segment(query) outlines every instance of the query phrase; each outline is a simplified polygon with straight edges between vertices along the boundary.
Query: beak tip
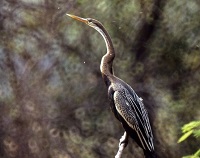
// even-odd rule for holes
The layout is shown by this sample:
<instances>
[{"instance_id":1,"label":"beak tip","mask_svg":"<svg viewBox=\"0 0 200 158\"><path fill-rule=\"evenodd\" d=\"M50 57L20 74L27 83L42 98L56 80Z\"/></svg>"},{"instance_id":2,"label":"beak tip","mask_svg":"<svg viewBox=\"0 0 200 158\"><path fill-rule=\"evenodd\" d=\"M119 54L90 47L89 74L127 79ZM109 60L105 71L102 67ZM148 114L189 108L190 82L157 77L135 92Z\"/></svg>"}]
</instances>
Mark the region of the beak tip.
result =
<instances>
[{"instance_id":1,"label":"beak tip","mask_svg":"<svg viewBox=\"0 0 200 158\"><path fill-rule=\"evenodd\" d=\"M83 18L70 14L65 13L67 14L66 15L74 19L82 22L87 23L87 20Z\"/></svg>"},{"instance_id":2,"label":"beak tip","mask_svg":"<svg viewBox=\"0 0 200 158\"><path fill-rule=\"evenodd\" d=\"M69 14L66 14L66 15L71 17L73 15Z\"/></svg>"}]
</instances>

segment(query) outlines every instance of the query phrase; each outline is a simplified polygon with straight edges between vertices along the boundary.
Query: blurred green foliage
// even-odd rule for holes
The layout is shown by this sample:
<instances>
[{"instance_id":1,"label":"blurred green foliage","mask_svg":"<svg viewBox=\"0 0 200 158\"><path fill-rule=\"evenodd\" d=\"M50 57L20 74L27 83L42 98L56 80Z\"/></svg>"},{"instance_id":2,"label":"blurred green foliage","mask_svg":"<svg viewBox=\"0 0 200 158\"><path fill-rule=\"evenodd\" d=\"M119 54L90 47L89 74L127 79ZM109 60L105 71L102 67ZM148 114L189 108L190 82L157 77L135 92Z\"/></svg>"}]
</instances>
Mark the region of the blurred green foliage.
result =
<instances>
[{"instance_id":1,"label":"blurred green foliage","mask_svg":"<svg viewBox=\"0 0 200 158\"><path fill-rule=\"evenodd\" d=\"M186 124L182 127L182 131L183 135L182 135L180 139L179 137L178 143L185 141L190 135L192 135L197 138L199 138L200 136L200 121L193 121L191 122ZM198 150L192 155L188 156L184 156L183 158L199 158L200 156L200 149Z\"/></svg>"},{"instance_id":2,"label":"blurred green foliage","mask_svg":"<svg viewBox=\"0 0 200 158\"><path fill-rule=\"evenodd\" d=\"M105 44L102 37L93 29L66 16L66 13L74 14L83 17L89 17L94 18L102 22L110 34L116 50L116 57L114 63L114 71L116 75L131 85L138 94L142 97L151 117L155 138L155 144L158 157L165 158L177 158L199 150L199 140L191 137L177 145L177 141L181 134L181 127L187 122L200 119L200 108L199 104L200 82L200 4L199 0L128 0L124 1L114 0L91 1L87 0L0 0L0 6L0 140L0 158L7 158L95 158L109 158L115 156L118 146L118 141L123 133L123 128L110 111L106 88L102 80L99 68L101 58L106 51ZM135 157L140 158L143 154L140 148L132 140L123 153L123 157Z\"/></svg>"}]
</instances>

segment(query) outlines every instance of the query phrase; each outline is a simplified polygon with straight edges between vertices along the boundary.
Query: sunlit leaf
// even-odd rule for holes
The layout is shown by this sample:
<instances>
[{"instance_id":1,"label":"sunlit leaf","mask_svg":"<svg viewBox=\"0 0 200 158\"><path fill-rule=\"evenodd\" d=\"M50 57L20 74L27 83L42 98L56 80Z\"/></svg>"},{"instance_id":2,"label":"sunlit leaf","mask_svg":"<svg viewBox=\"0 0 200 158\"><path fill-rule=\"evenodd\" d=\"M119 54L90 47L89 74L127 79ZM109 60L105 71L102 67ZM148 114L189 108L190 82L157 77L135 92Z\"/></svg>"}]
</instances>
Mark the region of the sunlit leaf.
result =
<instances>
[{"instance_id":1,"label":"sunlit leaf","mask_svg":"<svg viewBox=\"0 0 200 158\"><path fill-rule=\"evenodd\" d=\"M199 130L195 130L193 133L193 134L196 138L200 137L200 128Z\"/></svg>"},{"instance_id":2,"label":"sunlit leaf","mask_svg":"<svg viewBox=\"0 0 200 158\"><path fill-rule=\"evenodd\" d=\"M184 125L182 128L183 133L184 133L193 129L200 126L200 121L193 121L189 123Z\"/></svg>"},{"instance_id":3,"label":"sunlit leaf","mask_svg":"<svg viewBox=\"0 0 200 158\"><path fill-rule=\"evenodd\" d=\"M197 151L194 155L195 156L197 156L199 158L200 156L200 149L198 150Z\"/></svg>"},{"instance_id":4,"label":"sunlit leaf","mask_svg":"<svg viewBox=\"0 0 200 158\"><path fill-rule=\"evenodd\" d=\"M191 154L190 156L185 156L181 158L192 158Z\"/></svg>"},{"instance_id":5,"label":"sunlit leaf","mask_svg":"<svg viewBox=\"0 0 200 158\"><path fill-rule=\"evenodd\" d=\"M192 130L188 132L183 135L178 141L178 143L179 143L183 141L189 137L193 132L193 130Z\"/></svg>"},{"instance_id":6,"label":"sunlit leaf","mask_svg":"<svg viewBox=\"0 0 200 158\"><path fill-rule=\"evenodd\" d=\"M182 158L199 158L200 156L200 148L196 153L192 155L185 156Z\"/></svg>"}]
</instances>

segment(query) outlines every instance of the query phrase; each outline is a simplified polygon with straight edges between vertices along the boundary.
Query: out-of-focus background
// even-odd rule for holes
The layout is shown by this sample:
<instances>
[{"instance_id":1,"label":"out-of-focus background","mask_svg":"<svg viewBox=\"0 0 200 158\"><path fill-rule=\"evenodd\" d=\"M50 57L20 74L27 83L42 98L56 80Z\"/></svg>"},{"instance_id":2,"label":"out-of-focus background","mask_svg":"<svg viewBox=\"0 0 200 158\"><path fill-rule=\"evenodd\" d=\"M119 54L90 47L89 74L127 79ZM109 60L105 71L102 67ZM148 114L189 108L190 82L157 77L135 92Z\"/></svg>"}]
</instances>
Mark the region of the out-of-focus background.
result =
<instances>
[{"instance_id":1,"label":"out-of-focus background","mask_svg":"<svg viewBox=\"0 0 200 158\"><path fill-rule=\"evenodd\" d=\"M107 98L107 90L102 80L99 68L101 58L106 51L105 44L102 37L93 29L68 17L66 13L74 14L83 17L89 17L97 19L102 22L110 34L116 50L116 57L114 63L114 70L116 75L131 85L139 96L143 98L150 115L154 132L156 151L160 158L177 158L194 153L200 147L199 139L191 137L179 144L177 142L181 135L181 127L188 122L195 120L200 120L200 16L200 0L127 0L123 1L105 0L98 1L84 0L0 0L0 158L113 158L118 148L118 141L124 132L122 126L114 117L110 110ZM123 158L141 158L143 154L141 150L131 139L123 154Z\"/></svg>"}]
</instances>

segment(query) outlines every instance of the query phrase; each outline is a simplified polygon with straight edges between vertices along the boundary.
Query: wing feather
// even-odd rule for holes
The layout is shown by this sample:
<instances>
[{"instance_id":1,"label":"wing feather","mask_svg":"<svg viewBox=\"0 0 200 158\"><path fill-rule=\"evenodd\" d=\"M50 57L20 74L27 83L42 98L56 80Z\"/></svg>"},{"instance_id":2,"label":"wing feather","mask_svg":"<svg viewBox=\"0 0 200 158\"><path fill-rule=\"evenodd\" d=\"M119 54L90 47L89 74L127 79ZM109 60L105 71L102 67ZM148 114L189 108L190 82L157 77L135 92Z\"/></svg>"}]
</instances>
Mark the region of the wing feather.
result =
<instances>
[{"instance_id":1,"label":"wing feather","mask_svg":"<svg viewBox=\"0 0 200 158\"><path fill-rule=\"evenodd\" d=\"M149 152L154 150L153 140L153 136L149 120L147 111L145 108L141 98L139 98L135 92L131 89L131 94L127 89L123 88L123 90L117 91L114 92L114 96L113 97L116 108L117 111L130 127L134 130L135 130L142 145L146 151L148 147Z\"/></svg>"}]
</instances>

